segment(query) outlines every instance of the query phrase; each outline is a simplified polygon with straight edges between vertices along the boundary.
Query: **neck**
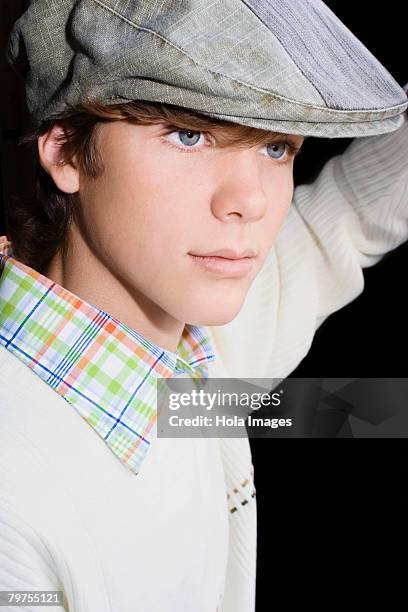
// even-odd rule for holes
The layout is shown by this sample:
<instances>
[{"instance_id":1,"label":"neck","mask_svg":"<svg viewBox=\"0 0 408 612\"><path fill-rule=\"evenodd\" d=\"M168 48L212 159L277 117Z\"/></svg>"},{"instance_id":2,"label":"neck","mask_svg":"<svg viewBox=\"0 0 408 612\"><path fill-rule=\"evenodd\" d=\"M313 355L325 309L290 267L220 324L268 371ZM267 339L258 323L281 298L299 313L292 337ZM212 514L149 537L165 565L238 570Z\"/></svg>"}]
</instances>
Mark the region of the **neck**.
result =
<instances>
[{"instance_id":1,"label":"neck","mask_svg":"<svg viewBox=\"0 0 408 612\"><path fill-rule=\"evenodd\" d=\"M59 251L44 272L44 275L94 306L106 312L142 335L148 340L162 348L175 353L185 326L183 322L176 320L154 303L124 281L120 279L97 258L81 238L77 233L70 243L70 254L63 258Z\"/></svg>"}]
</instances>

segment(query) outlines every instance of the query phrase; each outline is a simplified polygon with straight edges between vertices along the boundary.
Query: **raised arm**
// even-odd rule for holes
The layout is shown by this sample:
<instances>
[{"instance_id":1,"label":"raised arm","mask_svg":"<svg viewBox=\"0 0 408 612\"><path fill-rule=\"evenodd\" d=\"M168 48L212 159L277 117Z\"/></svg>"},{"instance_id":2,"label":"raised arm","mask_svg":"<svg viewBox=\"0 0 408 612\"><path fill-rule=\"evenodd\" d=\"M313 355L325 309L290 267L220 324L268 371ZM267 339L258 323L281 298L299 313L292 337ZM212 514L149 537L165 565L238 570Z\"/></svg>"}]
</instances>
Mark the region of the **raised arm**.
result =
<instances>
[{"instance_id":1,"label":"raised arm","mask_svg":"<svg viewBox=\"0 0 408 612\"><path fill-rule=\"evenodd\" d=\"M299 185L295 190L292 208L278 238L277 249L282 250L295 229L298 253L312 262L317 298L316 327L329 315L355 298L364 288L362 268L374 265L388 252L408 240L408 117L405 113L404 123L397 131L377 136L354 139L344 153L329 159L312 185Z\"/></svg>"}]
</instances>

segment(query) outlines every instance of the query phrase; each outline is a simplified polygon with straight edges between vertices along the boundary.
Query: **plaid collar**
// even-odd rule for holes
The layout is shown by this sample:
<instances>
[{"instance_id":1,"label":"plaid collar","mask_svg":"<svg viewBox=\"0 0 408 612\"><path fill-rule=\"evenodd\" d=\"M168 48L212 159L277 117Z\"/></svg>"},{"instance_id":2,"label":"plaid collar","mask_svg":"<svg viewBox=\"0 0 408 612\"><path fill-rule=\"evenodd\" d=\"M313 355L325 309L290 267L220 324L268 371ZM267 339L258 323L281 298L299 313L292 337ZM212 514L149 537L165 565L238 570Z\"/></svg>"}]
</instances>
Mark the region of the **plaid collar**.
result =
<instances>
[{"instance_id":1,"label":"plaid collar","mask_svg":"<svg viewBox=\"0 0 408 612\"><path fill-rule=\"evenodd\" d=\"M0 236L0 343L25 363L78 411L83 418L93 427L120 460L134 473L138 473L151 443L152 431L157 416L156 401L156 381L158 377L168 378L185 372L194 377L208 378L207 363L215 359L209 335L205 328L186 324L176 352L172 353L156 345L131 328L13 257L12 244L5 236Z\"/></svg>"}]
</instances>

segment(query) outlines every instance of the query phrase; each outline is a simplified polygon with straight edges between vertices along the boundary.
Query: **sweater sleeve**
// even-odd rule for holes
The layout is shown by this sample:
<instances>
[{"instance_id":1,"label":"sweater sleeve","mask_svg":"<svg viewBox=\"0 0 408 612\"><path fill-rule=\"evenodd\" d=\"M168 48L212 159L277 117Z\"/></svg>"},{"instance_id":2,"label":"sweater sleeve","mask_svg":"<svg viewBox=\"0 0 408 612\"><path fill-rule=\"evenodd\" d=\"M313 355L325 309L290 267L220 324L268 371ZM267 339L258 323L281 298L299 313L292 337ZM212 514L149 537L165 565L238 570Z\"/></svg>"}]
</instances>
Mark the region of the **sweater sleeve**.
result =
<instances>
[{"instance_id":1,"label":"sweater sleeve","mask_svg":"<svg viewBox=\"0 0 408 612\"><path fill-rule=\"evenodd\" d=\"M408 117L404 113L404 123L399 129L391 133L354 139L344 153L330 159L312 184L298 186L295 190L290 218L281 238L286 241L290 227L296 226L296 245L292 245L302 257L306 257L313 267L314 287L317 293L316 328L332 313L353 300L363 289L364 284L362 268L374 265L388 252L408 240Z\"/></svg>"},{"instance_id":2,"label":"sweater sleeve","mask_svg":"<svg viewBox=\"0 0 408 612\"><path fill-rule=\"evenodd\" d=\"M24 520L20 518L15 510L3 497L0 501L0 591L51 591L62 590L52 566L52 560L48 551L34 531ZM32 606L22 604L18 606L18 610L29 612L33 610ZM53 610L62 612L69 609L61 605L51 607ZM34 610L50 610L49 606L36 605ZM1 610L9 611L16 610L15 606L5 606Z\"/></svg>"}]
</instances>

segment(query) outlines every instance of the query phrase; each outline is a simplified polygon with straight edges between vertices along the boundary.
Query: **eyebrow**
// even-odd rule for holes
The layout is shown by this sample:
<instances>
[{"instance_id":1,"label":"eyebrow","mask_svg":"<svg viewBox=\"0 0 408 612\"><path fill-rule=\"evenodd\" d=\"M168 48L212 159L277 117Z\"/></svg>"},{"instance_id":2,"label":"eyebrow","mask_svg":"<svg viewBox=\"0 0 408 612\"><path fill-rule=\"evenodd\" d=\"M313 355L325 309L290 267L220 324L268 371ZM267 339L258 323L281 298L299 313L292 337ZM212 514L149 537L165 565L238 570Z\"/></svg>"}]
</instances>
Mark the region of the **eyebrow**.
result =
<instances>
[{"instance_id":1,"label":"eyebrow","mask_svg":"<svg viewBox=\"0 0 408 612\"><path fill-rule=\"evenodd\" d=\"M263 145L284 142L289 144L300 149L303 145L305 138L301 135L289 133L274 132L270 131L272 132L267 132L259 137L258 143L256 143L254 138L254 146L258 145L256 144Z\"/></svg>"},{"instance_id":2,"label":"eyebrow","mask_svg":"<svg viewBox=\"0 0 408 612\"><path fill-rule=\"evenodd\" d=\"M270 136L270 140L271 142L284 140L297 141L301 140L302 144L306 138L305 136L295 134L287 133L281 133L271 132ZM264 139L268 138L266 135Z\"/></svg>"}]
</instances>

